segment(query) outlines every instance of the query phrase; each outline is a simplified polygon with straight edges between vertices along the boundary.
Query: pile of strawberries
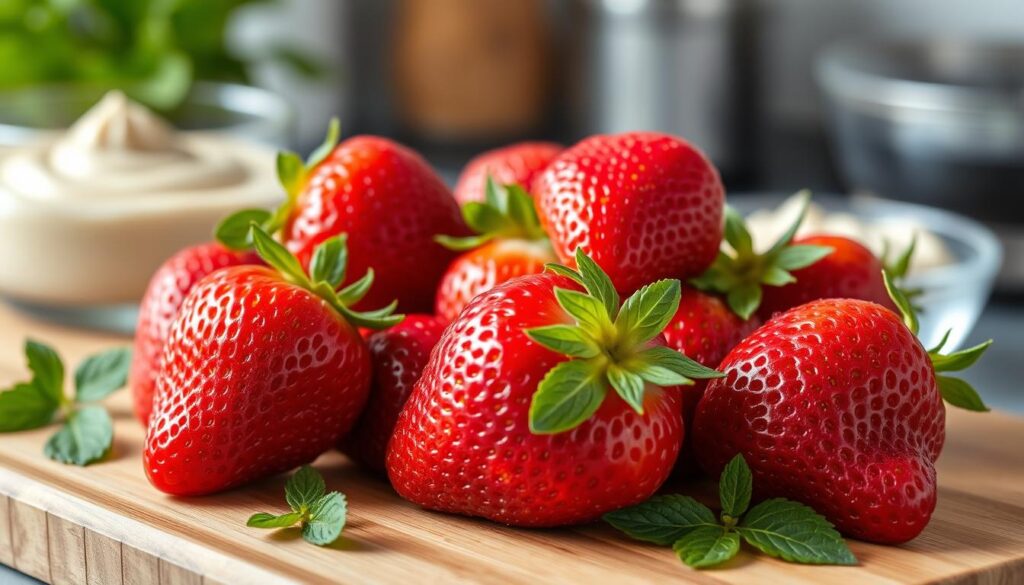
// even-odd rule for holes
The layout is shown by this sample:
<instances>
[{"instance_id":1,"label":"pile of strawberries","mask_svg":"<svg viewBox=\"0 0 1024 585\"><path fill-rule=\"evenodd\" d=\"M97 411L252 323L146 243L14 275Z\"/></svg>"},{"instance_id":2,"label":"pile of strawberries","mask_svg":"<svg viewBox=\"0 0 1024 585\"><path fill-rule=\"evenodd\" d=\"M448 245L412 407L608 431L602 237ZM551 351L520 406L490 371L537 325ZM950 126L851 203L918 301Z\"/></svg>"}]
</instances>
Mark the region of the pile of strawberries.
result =
<instances>
[{"instance_id":1,"label":"pile of strawberries","mask_svg":"<svg viewBox=\"0 0 1024 585\"><path fill-rule=\"evenodd\" d=\"M985 407L966 383L941 372L965 369L978 358L984 346L946 355L920 346L908 298L884 276L882 262L854 240L826 235L794 240L797 224L768 250L757 250L741 218L726 208L720 175L699 150L678 137L646 132L590 137L569 148L528 142L481 155L468 166L453 193L418 154L383 137L359 136L337 143L336 125L308 161L286 152L277 161L288 199L278 210L241 210L218 227L218 242L183 250L158 270L143 301L131 379L137 415L147 427L144 467L154 487L174 495L205 495L299 467L335 447L388 478L400 496L423 507L520 526L555 526L589 521L650 499L675 470L716 476L739 454L752 472L755 500L785 496L814 508L848 536L891 544L912 539L925 527L936 504L935 462L944 443L945 400L979 411Z\"/></svg>"}]
</instances>

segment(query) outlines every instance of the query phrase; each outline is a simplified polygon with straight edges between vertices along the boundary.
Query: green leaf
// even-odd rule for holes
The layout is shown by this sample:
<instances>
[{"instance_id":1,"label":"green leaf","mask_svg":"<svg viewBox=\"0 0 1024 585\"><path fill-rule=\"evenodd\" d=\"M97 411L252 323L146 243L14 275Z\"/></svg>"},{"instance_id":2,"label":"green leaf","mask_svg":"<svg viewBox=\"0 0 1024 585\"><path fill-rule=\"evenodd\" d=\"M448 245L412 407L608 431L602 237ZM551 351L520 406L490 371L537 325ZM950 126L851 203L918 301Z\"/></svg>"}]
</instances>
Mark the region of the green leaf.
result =
<instances>
[{"instance_id":1,"label":"green leaf","mask_svg":"<svg viewBox=\"0 0 1024 585\"><path fill-rule=\"evenodd\" d=\"M673 544L673 550L681 561L692 568L703 568L718 565L736 556L740 546L740 536L734 532L729 532L723 527L700 527L683 536Z\"/></svg>"},{"instance_id":2,"label":"green leaf","mask_svg":"<svg viewBox=\"0 0 1024 585\"><path fill-rule=\"evenodd\" d=\"M933 356L939 354L945 346L951 334L952 329L947 329L943 336L940 340L936 346L928 350L928 353Z\"/></svg>"},{"instance_id":3,"label":"green leaf","mask_svg":"<svg viewBox=\"0 0 1024 585\"><path fill-rule=\"evenodd\" d=\"M888 241L885 242L886 246L882 256L886 271L895 279L901 279L907 275L916 247L918 237L918 233L915 231L907 248L892 262L889 261Z\"/></svg>"},{"instance_id":4,"label":"green leaf","mask_svg":"<svg viewBox=\"0 0 1024 585\"><path fill-rule=\"evenodd\" d=\"M934 350L929 352L935 372L956 371L961 371L970 367L981 357L993 342L991 339L973 347L955 352L947 355L938 354L938 350ZM941 347L946 342L944 337Z\"/></svg>"},{"instance_id":5,"label":"green leaf","mask_svg":"<svg viewBox=\"0 0 1024 585\"><path fill-rule=\"evenodd\" d=\"M276 161L277 174L280 183L291 199L298 194L302 187L306 177L306 170L303 162L299 155L293 152L283 151L278 153Z\"/></svg>"},{"instance_id":6,"label":"green leaf","mask_svg":"<svg viewBox=\"0 0 1024 585\"><path fill-rule=\"evenodd\" d=\"M571 360L560 363L549 371L533 395L529 411L529 424L532 434L555 434L573 429L592 416L600 406L605 397L607 389L603 372L591 362L582 360Z\"/></svg>"},{"instance_id":7,"label":"green leaf","mask_svg":"<svg viewBox=\"0 0 1024 585\"><path fill-rule=\"evenodd\" d=\"M503 215L507 208L506 193L489 173L485 180L485 204L490 207L495 211Z\"/></svg>"},{"instance_id":8,"label":"green leaf","mask_svg":"<svg viewBox=\"0 0 1024 585\"><path fill-rule=\"evenodd\" d=\"M726 240L739 256L747 256L753 254L752 238L741 215L733 208L726 206L725 213L724 235Z\"/></svg>"},{"instance_id":9,"label":"green leaf","mask_svg":"<svg viewBox=\"0 0 1024 585\"><path fill-rule=\"evenodd\" d=\"M345 288L338 292L338 297L345 305L349 306L363 299L371 288L375 278L375 274L372 268L368 268L366 274L358 280L345 287Z\"/></svg>"},{"instance_id":10,"label":"green leaf","mask_svg":"<svg viewBox=\"0 0 1024 585\"><path fill-rule=\"evenodd\" d=\"M593 337L600 337L605 328L610 327L611 323L603 305L598 299L590 295L562 288L555 288L555 293L558 303L568 314L574 318L581 327Z\"/></svg>"},{"instance_id":11,"label":"green leaf","mask_svg":"<svg viewBox=\"0 0 1024 585\"><path fill-rule=\"evenodd\" d=\"M761 278L760 283L777 287L796 282L796 278L791 275L788 271L776 266L768 266L765 270Z\"/></svg>"},{"instance_id":12,"label":"green leaf","mask_svg":"<svg viewBox=\"0 0 1024 585\"><path fill-rule=\"evenodd\" d=\"M299 262L286 248L275 240L261 228L253 225L252 232L254 247L261 258L269 265L277 270L287 279L308 289L313 288Z\"/></svg>"},{"instance_id":13,"label":"green leaf","mask_svg":"<svg viewBox=\"0 0 1024 585\"><path fill-rule=\"evenodd\" d=\"M332 117L329 123L327 132L324 141L308 156L305 167L309 169L313 169L329 156L338 144L340 136L340 120L336 117Z\"/></svg>"},{"instance_id":14,"label":"green leaf","mask_svg":"<svg viewBox=\"0 0 1024 585\"><path fill-rule=\"evenodd\" d=\"M510 227L510 222L507 216L502 213L499 209L488 204L474 201L466 203L462 208L462 213L466 224L476 233L486 235L491 235L502 232Z\"/></svg>"},{"instance_id":15,"label":"green leaf","mask_svg":"<svg viewBox=\"0 0 1024 585\"><path fill-rule=\"evenodd\" d=\"M662 332L677 311L681 297L680 282L674 279L667 279L654 282L641 288L627 299L621 309L615 323L623 344L627 347L633 347L648 341Z\"/></svg>"},{"instance_id":16,"label":"green leaf","mask_svg":"<svg viewBox=\"0 0 1024 585\"><path fill-rule=\"evenodd\" d=\"M787 271L803 268L811 265L826 257L834 252L834 248L828 246L806 245L791 245L781 249L775 257L773 265Z\"/></svg>"},{"instance_id":17,"label":"green leaf","mask_svg":"<svg viewBox=\"0 0 1024 585\"><path fill-rule=\"evenodd\" d=\"M805 189L798 192L794 197L798 198L800 209L796 218L782 235L764 255L772 257L781 252L781 250L790 245L806 216L809 207L811 196L811 192Z\"/></svg>"},{"instance_id":18,"label":"green leaf","mask_svg":"<svg viewBox=\"0 0 1024 585\"><path fill-rule=\"evenodd\" d=\"M752 493L752 473L741 454L737 454L724 468L719 481L719 493L722 512L734 518L738 518L748 510Z\"/></svg>"},{"instance_id":19,"label":"green leaf","mask_svg":"<svg viewBox=\"0 0 1024 585\"><path fill-rule=\"evenodd\" d=\"M943 399L947 402L952 405L966 410L978 412L986 412L990 410L984 403L977 391L967 382L961 379L942 375L936 377L936 381Z\"/></svg>"},{"instance_id":20,"label":"green leaf","mask_svg":"<svg viewBox=\"0 0 1024 585\"><path fill-rule=\"evenodd\" d=\"M75 373L76 399L80 402L92 402L101 400L113 392L125 386L127 379L132 357L131 349L126 347L111 349L89 357L79 364Z\"/></svg>"},{"instance_id":21,"label":"green leaf","mask_svg":"<svg viewBox=\"0 0 1024 585\"><path fill-rule=\"evenodd\" d=\"M181 51L175 51L161 56L150 74L141 83L133 84L131 92L135 98L159 109L166 110L174 107L181 103L187 94L193 80L193 63L189 55Z\"/></svg>"},{"instance_id":22,"label":"green leaf","mask_svg":"<svg viewBox=\"0 0 1024 585\"><path fill-rule=\"evenodd\" d=\"M762 298L762 289L757 283L745 283L728 291L726 297L727 303L732 311L745 320L749 319L760 305Z\"/></svg>"},{"instance_id":23,"label":"green leaf","mask_svg":"<svg viewBox=\"0 0 1024 585\"><path fill-rule=\"evenodd\" d=\"M545 270L571 279L577 283L583 286L583 280L579 273L563 265L554 263L549 263L545 265Z\"/></svg>"},{"instance_id":24,"label":"green leaf","mask_svg":"<svg viewBox=\"0 0 1024 585\"><path fill-rule=\"evenodd\" d=\"M575 257L579 272L582 278L583 284L587 291L594 297L601 301L606 310L609 320L614 320L619 310L620 298L612 282L607 274L599 265L583 252L582 248L578 248Z\"/></svg>"},{"instance_id":25,"label":"green leaf","mask_svg":"<svg viewBox=\"0 0 1024 585\"><path fill-rule=\"evenodd\" d=\"M44 447L44 454L51 459L64 463L84 466L101 459L110 451L113 438L113 426L109 414L102 406L87 406L72 413L62 427L47 442Z\"/></svg>"},{"instance_id":26,"label":"green leaf","mask_svg":"<svg viewBox=\"0 0 1024 585\"><path fill-rule=\"evenodd\" d=\"M699 527L712 527L722 529L711 510L691 497L680 495L662 495L653 497L644 502L605 514L602 519L634 539L650 542L660 545L670 545Z\"/></svg>"},{"instance_id":27,"label":"green leaf","mask_svg":"<svg viewBox=\"0 0 1024 585\"><path fill-rule=\"evenodd\" d=\"M405 315L401 314L392 314L397 307L397 301L394 301L386 307L377 310L360 312L354 311L342 305L336 305L335 308L352 324L359 327L364 327L376 330L380 330L395 326L404 320Z\"/></svg>"},{"instance_id":28,"label":"green leaf","mask_svg":"<svg viewBox=\"0 0 1024 585\"><path fill-rule=\"evenodd\" d=\"M272 528L283 528L293 526L301 520L302 514L298 512L291 512L281 515L274 515L266 513L257 513L252 515L247 521L246 526L251 527L271 529Z\"/></svg>"},{"instance_id":29,"label":"green leaf","mask_svg":"<svg viewBox=\"0 0 1024 585\"><path fill-rule=\"evenodd\" d=\"M316 470L308 465L304 465L289 478L285 487L286 500L293 511L299 511L304 508L309 508L324 495L326 488L323 478Z\"/></svg>"},{"instance_id":30,"label":"green leaf","mask_svg":"<svg viewBox=\"0 0 1024 585\"><path fill-rule=\"evenodd\" d=\"M642 415L644 412L643 403L645 383L642 377L612 363L607 370L607 377L609 382L616 391L619 396L636 412Z\"/></svg>"},{"instance_id":31,"label":"green leaf","mask_svg":"<svg viewBox=\"0 0 1024 585\"><path fill-rule=\"evenodd\" d=\"M546 234L541 227L533 199L521 185L512 184L506 186L508 197L508 216L513 224L517 226L526 239L537 239L546 238Z\"/></svg>"},{"instance_id":32,"label":"green leaf","mask_svg":"<svg viewBox=\"0 0 1024 585\"><path fill-rule=\"evenodd\" d=\"M58 354L51 347L28 338L24 349L29 369L33 375L33 384L53 400L58 403L63 403L65 399L64 392L64 365Z\"/></svg>"},{"instance_id":33,"label":"green leaf","mask_svg":"<svg viewBox=\"0 0 1024 585\"><path fill-rule=\"evenodd\" d=\"M247 250L252 247L251 234L251 229L254 224L262 226L270 219L271 215L269 211L262 209L245 209L236 212L226 217L216 226L214 234L217 241L226 247L233 250Z\"/></svg>"},{"instance_id":34,"label":"green leaf","mask_svg":"<svg viewBox=\"0 0 1024 585\"><path fill-rule=\"evenodd\" d=\"M661 385L674 385L692 383L692 379L709 379L723 377L724 374L700 364L680 353L668 347L655 345L637 354L627 361L629 368L643 377L647 375L669 377L664 371L668 372L684 379L684 382L667 382L663 383L644 377L650 382Z\"/></svg>"},{"instance_id":35,"label":"green leaf","mask_svg":"<svg viewBox=\"0 0 1024 585\"><path fill-rule=\"evenodd\" d=\"M336 288L344 281L348 259L348 252L345 233L328 239L316 246L310 265L310 272L313 282L327 282L332 288Z\"/></svg>"},{"instance_id":36,"label":"green leaf","mask_svg":"<svg viewBox=\"0 0 1024 585\"><path fill-rule=\"evenodd\" d=\"M0 432L8 432L32 429L47 425L51 422L59 405L52 396L41 390L35 383L18 383L13 388L0 392Z\"/></svg>"},{"instance_id":37,"label":"green leaf","mask_svg":"<svg viewBox=\"0 0 1024 585\"><path fill-rule=\"evenodd\" d=\"M308 542L320 546L331 544L340 536L346 522L347 514L347 502L345 496L337 492L332 492L321 497L310 507L310 519L303 524L302 531L303 538Z\"/></svg>"},{"instance_id":38,"label":"green leaf","mask_svg":"<svg viewBox=\"0 0 1024 585\"><path fill-rule=\"evenodd\" d=\"M576 326L564 325L553 325L528 329L524 331L531 339L549 349L569 356L583 358L593 358L600 354L600 348L594 340L582 329Z\"/></svg>"},{"instance_id":39,"label":"green leaf","mask_svg":"<svg viewBox=\"0 0 1024 585\"><path fill-rule=\"evenodd\" d=\"M495 234L485 234L476 236L458 237L443 235L437 235L433 237L435 241L446 248L453 251L466 251L475 249L487 243L495 238Z\"/></svg>"},{"instance_id":40,"label":"green leaf","mask_svg":"<svg viewBox=\"0 0 1024 585\"><path fill-rule=\"evenodd\" d=\"M896 305L901 315L903 322L914 335L917 335L919 328L918 320L915 312L909 300L903 291L896 286L888 273L883 269L883 280L890 297Z\"/></svg>"},{"instance_id":41,"label":"green leaf","mask_svg":"<svg viewBox=\"0 0 1024 585\"><path fill-rule=\"evenodd\" d=\"M827 564L850 565L856 564L856 559L840 535L826 519L807 506L793 501L778 498L764 501L751 509L736 529L746 541L766 554L788 561L812 564Z\"/></svg>"}]
</instances>

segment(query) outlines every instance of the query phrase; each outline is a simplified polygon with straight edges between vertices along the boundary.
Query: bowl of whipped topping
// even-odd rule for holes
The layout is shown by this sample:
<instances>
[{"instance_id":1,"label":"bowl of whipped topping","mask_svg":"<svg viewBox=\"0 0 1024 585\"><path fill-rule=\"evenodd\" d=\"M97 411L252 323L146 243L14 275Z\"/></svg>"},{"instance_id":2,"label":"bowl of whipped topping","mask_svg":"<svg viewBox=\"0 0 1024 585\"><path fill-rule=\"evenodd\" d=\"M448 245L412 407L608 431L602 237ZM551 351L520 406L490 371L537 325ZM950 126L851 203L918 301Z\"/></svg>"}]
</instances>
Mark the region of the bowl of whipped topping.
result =
<instances>
[{"instance_id":1,"label":"bowl of whipped topping","mask_svg":"<svg viewBox=\"0 0 1024 585\"><path fill-rule=\"evenodd\" d=\"M222 131L182 130L117 90L106 94L65 130L42 132L19 144L0 151L0 245L5 251L0 268L0 296L22 307L42 311L61 320L77 320L83 310L97 319L83 324L120 328L119 324L108 322L104 311L133 305L141 296L154 269L178 249L210 239L214 227L220 219L238 208L275 206L283 196L274 173L275 148L261 142ZM130 315L119 320L130 324Z\"/></svg>"},{"instance_id":2,"label":"bowl of whipped topping","mask_svg":"<svg viewBox=\"0 0 1024 585\"><path fill-rule=\"evenodd\" d=\"M989 297L1002 260L1002 248L993 232L976 221L943 209L864 196L815 195L796 237L825 233L845 236L860 242L885 261L891 261L914 243L909 269L901 285L904 289L920 291L912 300L919 309L920 328L919 336L925 347L934 347L949 330L947 349L959 347L972 329ZM729 204L745 215L756 249L767 249L792 223L800 212L800 197L771 194L742 195L729 196Z\"/></svg>"}]
</instances>

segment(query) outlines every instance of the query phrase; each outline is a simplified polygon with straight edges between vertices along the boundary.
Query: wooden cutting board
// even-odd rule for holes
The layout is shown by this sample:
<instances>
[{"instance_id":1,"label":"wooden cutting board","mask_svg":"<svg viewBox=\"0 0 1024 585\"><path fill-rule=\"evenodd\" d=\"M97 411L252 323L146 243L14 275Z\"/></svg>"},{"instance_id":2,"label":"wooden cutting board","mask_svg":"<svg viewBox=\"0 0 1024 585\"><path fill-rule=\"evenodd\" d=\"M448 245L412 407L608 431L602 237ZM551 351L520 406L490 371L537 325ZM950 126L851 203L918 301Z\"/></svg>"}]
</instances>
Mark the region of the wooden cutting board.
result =
<instances>
[{"instance_id":1,"label":"wooden cutting board","mask_svg":"<svg viewBox=\"0 0 1024 585\"><path fill-rule=\"evenodd\" d=\"M815 567L786 564L746 550L722 568L698 572L684 567L669 550L631 541L603 524L556 530L524 530L424 511L399 499L384 481L365 474L339 454L329 453L316 462L331 489L342 490L349 498L350 516L343 537L331 547L319 548L303 542L294 530L271 532L244 527L247 516L256 511L284 511L283 476L210 498L179 499L166 496L149 487L139 463L143 432L131 415L126 391L109 400L116 423L114 450L109 460L84 468L65 466L43 458L42 445L52 428L0 436L0 562L52 583L246 583L305 582L382 583L644 583L667 582L726 583L970 583L1003 584L1024 583L1024 419L997 413L982 415L950 410L947 445L939 464L939 504L931 523L923 534L905 546L887 547L855 542L850 543L861 564L856 567ZM54 344L70 363L103 347L128 342L122 338L64 329L30 320L0 306L0 385L24 377L21 343L27 335Z\"/></svg>"}]
</instances>

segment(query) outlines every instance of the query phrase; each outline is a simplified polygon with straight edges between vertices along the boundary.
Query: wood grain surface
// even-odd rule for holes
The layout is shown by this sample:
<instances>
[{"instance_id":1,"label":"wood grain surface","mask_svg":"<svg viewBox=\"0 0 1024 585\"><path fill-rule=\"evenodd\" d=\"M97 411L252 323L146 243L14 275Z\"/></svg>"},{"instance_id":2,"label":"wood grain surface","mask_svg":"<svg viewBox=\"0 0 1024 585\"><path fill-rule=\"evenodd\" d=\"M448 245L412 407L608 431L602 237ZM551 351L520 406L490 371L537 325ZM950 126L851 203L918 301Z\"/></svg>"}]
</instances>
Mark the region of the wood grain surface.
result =
<instances>
[{"instance_id":1,"label":"wood grain surface","mask_svg":"<svg viewBox=\"0 0 1024 585\"><path fill-rule=\"evenodd\" d=\"M589 583L641 584L662 582L808 584L972 583L1007 584L1024 583L1024 419L993 413L981 415L950 410L946 448L939 463L939 504L931 523L920 537L898 548L851 542L859 567L803 567L773 560L747 550L719 569L700 572L684 568L669 549L632 542L605 525L594 525L554 530L524 530L424 511L399 499L384 480L366 474L337 453L328 453L315 462L331 489L343 491L349 498L349 523L340 541L324 549L304 543L296 530L268 531L246 528L245 521L253 511L284 512L283 476L220 495L189 499L168 497L149 487L139 463L143 431L131 416L127 392L118 393L108 402L116 423L114 450L108 460L82 469L46 460L41 447L54 428L0 435L0 562L51 583L130 584L324 582L361 583ZM55 345L72 364L88 353L128 341L123 338L67 329L27 319L0 306L0 385L25 376L21 346L26 335Z\"/></svg>"}]
</instances>

